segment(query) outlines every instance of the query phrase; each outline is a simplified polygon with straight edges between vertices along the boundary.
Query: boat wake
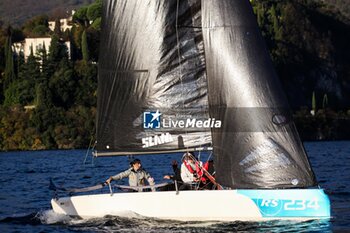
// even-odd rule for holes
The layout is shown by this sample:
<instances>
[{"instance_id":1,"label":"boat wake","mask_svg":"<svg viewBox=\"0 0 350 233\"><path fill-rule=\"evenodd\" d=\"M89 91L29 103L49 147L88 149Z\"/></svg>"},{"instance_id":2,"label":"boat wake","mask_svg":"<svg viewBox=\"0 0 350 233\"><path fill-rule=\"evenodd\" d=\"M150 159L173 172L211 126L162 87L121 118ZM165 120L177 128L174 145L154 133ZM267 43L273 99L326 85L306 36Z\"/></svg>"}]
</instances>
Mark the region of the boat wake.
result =
<instances>
[{"instance_id":1,"label":"boat wake","mask_svg":"<svg viewBox=\"0 0 350 233\"><path fill-rule=\"evenodd\" d=\"M289 221L278 221L254 222L222 222L184 221L164 220L153 218L147 218L132 212L127 212L119 213L118 216L106 216L102 218L81 219L55 213L53 210L39 211L41 212L13 216L0 219L0 224L29 225L35 226L42 225L54 225L66 230L68 229L77 232L84 232L88 231L97 232L125 231L130 232L213 232L264 232L264 229L270 232L282 232L287 229L298 232L308 232L313 229L321 230L321 232L331 232L331 227L329 221L318 220L301 222Z\"/></svg>"},{"instance_id":2,"label":"boat wake","mask_svg":"<svg viewBox=\"0 0 350 233\"><path fill-rule=\"evenodd\" d=\"M0 224L23 224L34 225L38 225L43 224L37 216L37 213L32 213L30 214L20 215L16 215L0 219Z\"/></svg>"},{"instance_id":3,"label":"boat wake","mask_svg":"<svg viewBox=\"0 0 350 233\"><path fill-rule=\"evenodd\" d=\"M53 210L44 210L46 211L41 211L36 213L22 214L18 214L0 219L0 224L24 224L32 225L53 224L66 224L70 223L73 219L68 216L55 213Z\"/></svg>"},{"instance_id":4,"label":"boat wake","mask_svg":"<svg viewBox=\"0 0 350 233\"><path fill-rule=\"evenodd\" d=\"M70 217L69 216L55 213L53 210L48 210L40 212L39 212L36 217L40 220L42 224L68 224L74 219Z\"/></svg>"}]
</instances>

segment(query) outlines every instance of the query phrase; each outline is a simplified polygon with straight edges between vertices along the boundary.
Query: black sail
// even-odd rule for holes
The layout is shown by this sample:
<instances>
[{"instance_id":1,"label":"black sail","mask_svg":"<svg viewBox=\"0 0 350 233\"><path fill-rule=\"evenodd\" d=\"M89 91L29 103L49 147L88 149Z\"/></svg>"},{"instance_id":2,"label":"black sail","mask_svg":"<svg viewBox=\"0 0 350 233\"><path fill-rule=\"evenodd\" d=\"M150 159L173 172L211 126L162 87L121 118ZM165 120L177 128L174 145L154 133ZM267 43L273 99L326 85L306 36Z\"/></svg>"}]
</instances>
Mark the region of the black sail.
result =
<instances>
[{"instance_id":1,"label":"black sail","mask_svg":"<svg viewBox=\"0 0 350 233\"><path fill-rule=\"evenodd\" d=\"M97 149L108 155L117 154L142 154L189 150L204 146L213 146L217 181L225 186L235 188L293 188L314 186L316 183L314 175L290 114L288 104L273 67L248 0L105 0L103 10L102 33L99 63L97 128ZM204 128L192 127L186 128L174 126L151 129L144 126L145 113L161 113L162 119L184 120L188 118L203 120L214 118L222 122L221 128ZM163 135L171 135L171 140L162 140Z\"/></svg>"},{"instance_id":2,"label":"black sail","mask_svg":"<svg viewBox=\"0 0 350 233\"><path fill-rule=\"evenodd\" d=\"M99 64L97 118L97 150L116 154L157 153L168 151L184 150L202 146L211 146L211 140L210 129L188 128L174 127L151 129L143 128L143 113L148 112L160 111L162 119L172 119L180 120L189 116L199 119L205 119L209 118L208 107L207 86L205 74L204 52L202 35L200 26L201 22L200 12L201 8L200 1L152 0L106 0L103 4L102 36L101 41ZM150 143L146 146L142 140L145 140ZM170 135L172 140L168 140ZM158 140L154 140L157 135Z\"/></svg>"},{"instance_id":3,"label":"black sail","mask_svg":"<svg viewBox=\"0 0 350 233\"><path fill-rule=\"evenodd\" d=\"M287 101L280 85L258 27L249 0L202 0L202 21L206 63L206 69L209 87L209 103L211 116L222 120L223 128L213 131L213 140L217 181L226 186L234 188L289 188L314 186L316 183L314 175L294 124L290 118Z\"/></svg>"}]
</instances>

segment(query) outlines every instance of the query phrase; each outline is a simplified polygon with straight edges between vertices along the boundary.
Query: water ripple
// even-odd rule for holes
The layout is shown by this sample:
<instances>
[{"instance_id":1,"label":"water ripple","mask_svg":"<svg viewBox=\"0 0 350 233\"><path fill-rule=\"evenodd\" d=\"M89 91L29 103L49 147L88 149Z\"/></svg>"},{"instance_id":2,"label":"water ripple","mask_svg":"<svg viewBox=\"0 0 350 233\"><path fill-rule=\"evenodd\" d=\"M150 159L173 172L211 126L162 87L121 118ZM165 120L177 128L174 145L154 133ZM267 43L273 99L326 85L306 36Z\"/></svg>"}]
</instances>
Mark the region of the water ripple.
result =
<instances>
[{"instance_id":1,"label":"water ripple","mask_svg":"<svg viewBox=\"0 0 350 233\"><path fill-rule=\"evenodd\" d=\"M85 220L55 214L51 209L50 203L51 193L48 188L50 177L55 178L56 183L69 187L82 187L96 184L102 182L108 177L125 169L129 163L127 157L105 158L95 161L95 166L81 164L85 157L85 150L22 152L16 152L0 153L0 232L147 232L198 232L202 233L217 232L327 232L350 232L350 151L350 142L313 142L305 144L310 160L319 183L329 195L332 203L332 221L316 221L298 222L288 221L252 222L183 222L146 218L130 213L122 217L108 216L104 218ZM164 157L147 156L147 159L142 157L144 167L155 177L156 182L162 182L163 175L171 172L171 161L175 159L180 160L178 155L164 155ZM153 166L156 160L158 166ZM128 182L124 180L120 184Z\"/></svg>"}]
</instances>

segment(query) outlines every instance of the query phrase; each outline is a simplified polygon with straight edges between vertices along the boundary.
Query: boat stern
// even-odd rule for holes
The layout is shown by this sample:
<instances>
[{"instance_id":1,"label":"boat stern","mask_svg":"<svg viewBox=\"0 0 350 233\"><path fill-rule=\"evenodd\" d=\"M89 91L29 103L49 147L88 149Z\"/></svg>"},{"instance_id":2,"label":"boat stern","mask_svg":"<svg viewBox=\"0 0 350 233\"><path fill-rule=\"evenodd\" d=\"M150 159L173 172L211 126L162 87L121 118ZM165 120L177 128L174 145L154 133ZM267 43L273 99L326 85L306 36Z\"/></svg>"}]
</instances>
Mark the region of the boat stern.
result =
<instances>
[{"instance_id":1,"label":"boat stern","mask_svg":"<svg viewBox=\"0 0 350 233\"><path fill-rule=\"evenodd\" d=\"M51 205L54 212L58 214L71 215L78 215L76 210L75 209L70 200L70 198L54 198L52 199L51 200Z\"/></svg>"},{"instance_id":2,"label":"boat stern","mask_svg":"<svg viewBox=\"0 0 350 233\"><path fill-rule=\"evenodd\" d=\"M255 204L258 207L263 218L279 218L321 219L326 219L331 217L331 207L329 198L322 189L288 189L284 190L237 190L239 194L249 197Z\"/></svg>"}]
</instances>

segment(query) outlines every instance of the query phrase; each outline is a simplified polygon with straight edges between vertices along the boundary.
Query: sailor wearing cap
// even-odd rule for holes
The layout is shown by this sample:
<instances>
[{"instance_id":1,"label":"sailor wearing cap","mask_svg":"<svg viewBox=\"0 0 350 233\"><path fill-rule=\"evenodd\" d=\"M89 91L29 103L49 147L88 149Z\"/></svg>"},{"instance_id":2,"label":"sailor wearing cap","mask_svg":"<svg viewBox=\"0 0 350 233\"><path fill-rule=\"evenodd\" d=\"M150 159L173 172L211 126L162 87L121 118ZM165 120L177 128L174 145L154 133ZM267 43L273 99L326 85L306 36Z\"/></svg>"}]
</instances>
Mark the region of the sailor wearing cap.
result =
<instances>
[{"instance_id":1,"label":"sailor wearing cap","mask_svg":"<svg viewBox=\"0 0 350 233\"><path fill-rule=\"evenodd\" d=\"M138 159L134 159L130 164L130 168L122 172L110 177L106 180L107 185L108 184L113 180L119 180L128 177L129 179L129 185L132 186L144 186L145 184L145 180L147 180L150 186L151 185L155 185L154 180L151 176L146 170L142 168L141 161Z\"/></svg>"}]
</instances>

